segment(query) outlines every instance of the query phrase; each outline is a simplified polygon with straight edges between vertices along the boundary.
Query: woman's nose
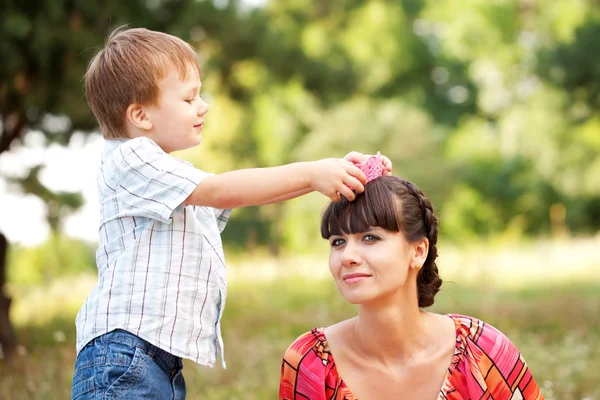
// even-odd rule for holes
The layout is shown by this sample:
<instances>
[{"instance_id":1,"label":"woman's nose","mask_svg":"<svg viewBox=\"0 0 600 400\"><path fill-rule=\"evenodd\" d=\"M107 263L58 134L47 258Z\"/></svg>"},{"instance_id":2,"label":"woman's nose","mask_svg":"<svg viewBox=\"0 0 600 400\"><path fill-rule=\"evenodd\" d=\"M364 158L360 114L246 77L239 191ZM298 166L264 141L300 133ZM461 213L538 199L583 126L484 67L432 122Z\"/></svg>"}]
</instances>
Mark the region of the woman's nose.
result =
<instances>
[{"instance_id":1,"label":"woman's nose","mask_svg":"<svg viewBox=\"0 0 600 400\"><path fill-rule=\"evenodd\" d=\"M350 266L359 265L361 261L360 255L356 246L348 242L345 246L343 250L341 258L342 264L346 266Z\"/></svg>"}]
</instances>

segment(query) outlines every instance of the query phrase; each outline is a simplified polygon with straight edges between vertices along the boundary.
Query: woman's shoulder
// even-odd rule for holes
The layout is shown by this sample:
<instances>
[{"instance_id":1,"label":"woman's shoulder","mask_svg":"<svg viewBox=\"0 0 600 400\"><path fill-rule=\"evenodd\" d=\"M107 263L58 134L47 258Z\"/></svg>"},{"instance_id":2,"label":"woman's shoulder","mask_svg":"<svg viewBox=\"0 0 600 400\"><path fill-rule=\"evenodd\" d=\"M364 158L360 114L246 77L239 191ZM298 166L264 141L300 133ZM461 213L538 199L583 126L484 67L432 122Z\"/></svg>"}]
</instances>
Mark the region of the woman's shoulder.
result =
<instances>
[{"instance_id":1,"label":"woman's shoulder","mask_svg":"<svg viewBox=\"0 0 600 400\"><path fill-rule=\"evenodd\" d=\"M328 386L336 387L338 379L331 375L333 360L322 328L316 328L301 335L289 346L284 355L281 370L279 399L292 399L301 398L319 399L332 398L326 395L322 390Z\"/></svg>"},{"instance_id":2,"label":"woman's shoulder","mask_svg":"<svg viewBox=\"0 0 600 400\"><path fill-rule=\"evenodd\" d=\"M491 393L509 393L513 394L518 392L527 399L542 399L539 389L523 356L507 336L493 326L479 319L465 315L452 314L448 316L454 320L456 327L457 349L453 363L458 370L469 371L468 375L477 381L476 385L469 385L474 390L478 388L486 388Z\"/></svg>"},{"instance_id":3,"label":"woman's shoulder","mask_svg":"<svg viewBox=\"0 0 600 400\"><path fill-rule=\"evenodd\" d=\"M471 343L475 344L487 353L492 351L501 343L507 343L514 347L508 338L502 332L492 325L474 317L457 314L451 314L448 316L454 320L456 328L457 341L466 340Z\"/></svg>"},{"instance_id":4,"label":"woman's shoulder","mask_svg":"<svg viewBox=\"0 0 600 400\"><path fill-rule=\"evenodd\" d=\"M284 355L284 362L297 369L301 363L309 363L313 360L318 358L322 360L328 360L330 354L326 338L325 337L323 328L317 327L301 335L289 346Z\"/></svg>"}]
</instances>

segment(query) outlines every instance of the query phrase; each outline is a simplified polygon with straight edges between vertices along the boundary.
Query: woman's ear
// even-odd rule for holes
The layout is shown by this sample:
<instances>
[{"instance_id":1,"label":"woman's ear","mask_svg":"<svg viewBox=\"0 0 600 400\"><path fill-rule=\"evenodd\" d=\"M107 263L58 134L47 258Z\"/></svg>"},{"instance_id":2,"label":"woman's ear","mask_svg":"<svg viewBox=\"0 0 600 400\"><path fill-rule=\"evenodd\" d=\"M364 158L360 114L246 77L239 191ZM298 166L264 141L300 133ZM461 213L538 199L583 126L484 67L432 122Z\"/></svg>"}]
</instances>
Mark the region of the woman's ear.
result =
<instances>
[{"instance_id":1,"label":"woman's ear","mask_svg":"<svg viewBox=\"0 0 600 400\"><path fill-rule=\"evenodd\" d=\"M134 103L129 105L126 111L126 117L129 122L135 127L142 130L147 131L151 130L153 126L145 111L143 106Z\"/></svg>"},{"instance_id":2,"label":"woman's ear","mask_svg":"<svg viewBox=\"0 0 600 400\"><path fill-rule=\"evenodd\" d=\"M417 269L424 265L427 258L429 247L429 241L426 237L419 240L413 244L414 253L413 254L413 258L411 264L412 267L416 267Z\"/></svg>"}]
</instances>

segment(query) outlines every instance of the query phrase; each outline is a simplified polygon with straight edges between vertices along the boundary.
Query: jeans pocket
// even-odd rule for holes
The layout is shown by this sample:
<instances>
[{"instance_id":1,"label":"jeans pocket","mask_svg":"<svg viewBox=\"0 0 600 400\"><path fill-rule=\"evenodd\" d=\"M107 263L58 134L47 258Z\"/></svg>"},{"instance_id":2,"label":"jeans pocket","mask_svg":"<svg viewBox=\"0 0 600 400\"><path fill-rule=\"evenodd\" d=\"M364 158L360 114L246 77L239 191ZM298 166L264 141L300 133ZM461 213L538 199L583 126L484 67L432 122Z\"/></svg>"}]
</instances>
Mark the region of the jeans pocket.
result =
<instances>
[{"instance_id":1,"label":"jeans pocket","mask_svg":"<svg viewBox=\"0 0 600 400\"><path fill-rule=\"evenodd\" d=\"M85 380L81 381L77 383L74 382L72 387L71 398L73 400L83 400L88 398L92 400L95 388L94 383L94 378L92 377ZM89 393L89 395L84 397L84 395Z\"/></svg>"},{"instance_id":2,"label":"jeans pocket","mask_svg":"<svg viewBox=\"0 0 600 400\"><path fill-rule=\"evenodd\" d=\"M138 347L133 348L116 343L110 343L106 366L104 367L103 382L106 388L105 396L109 398L113 396L117 397L124 394L130 394L135 391L135 385L144 377L144 370L150 358Z\"/></svg>"},{"instance_id":3,"label":"jeans pocket","mask_svg":"<svg viewBox=\"0 0 600 400\"><path fill-rule=\"evenodd\" d=\"M72 384L74 386L88 379L93 376L94 369L93 368L93 364L89 363L81 363L77 362L75 367Z\"/></svg>"},{"instance_id":4,"label":"jeans pocket","mask_svg":"<svg viewBox=\"0 0 600 400\"><path fill-rule=\"evenodd\" d=\"M91 382L93 390L93 381L95 369L94 370L95 365L101 365L105 363L105 358L100 355L98 355L93 346L88 345L82 349L78 355L75 363L72 384L72 395L73 399L77 395L81 394L82 390L87 391L89 390L84 389L89 387Z\"/></svg>"}]
</instances>

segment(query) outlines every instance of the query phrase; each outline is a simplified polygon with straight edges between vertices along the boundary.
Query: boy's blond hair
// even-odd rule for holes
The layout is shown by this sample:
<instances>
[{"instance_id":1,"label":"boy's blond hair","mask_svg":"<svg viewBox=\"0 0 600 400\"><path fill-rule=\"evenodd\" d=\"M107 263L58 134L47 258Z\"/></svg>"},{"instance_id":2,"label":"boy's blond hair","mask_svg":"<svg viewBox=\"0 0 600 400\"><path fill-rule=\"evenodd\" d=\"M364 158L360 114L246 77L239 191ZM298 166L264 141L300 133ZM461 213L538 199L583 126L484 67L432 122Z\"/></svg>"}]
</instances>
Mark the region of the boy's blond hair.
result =
<instances>
[{"instance_id":1,"label":"boy's blond hair","mask_svg":"<svg viewBox=\"0 0 600 400\"><path fill-rule=\"evenodd\" d=\"M181 39L171 35L142 28L129 29L125 28L117 28L107 39L104 47L91 60L85 76L85 92L88 103L97 120L106 139L127 137L125 130L125 113L129 105L134 104L145 105L154 104L158 97L158 83L165 75L169 67L173 66L178 69L183 80L191 70L196 70L200 75L200 69L197 54L191 46Z\"/></svg>"}]
</instances>

